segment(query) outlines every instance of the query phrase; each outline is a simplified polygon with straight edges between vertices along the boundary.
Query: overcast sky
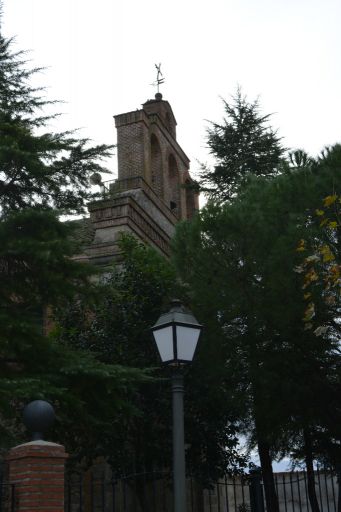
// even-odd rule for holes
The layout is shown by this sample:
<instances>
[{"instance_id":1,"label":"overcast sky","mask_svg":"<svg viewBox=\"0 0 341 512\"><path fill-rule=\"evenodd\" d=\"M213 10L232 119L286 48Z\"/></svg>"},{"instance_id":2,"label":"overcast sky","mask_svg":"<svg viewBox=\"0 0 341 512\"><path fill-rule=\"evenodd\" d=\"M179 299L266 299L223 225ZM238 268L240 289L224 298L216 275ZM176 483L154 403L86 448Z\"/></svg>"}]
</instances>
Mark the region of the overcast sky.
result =
<instances>
[{"instance_id":1,"label":"overcast sky","mask_svg":"<svg viewBox=\"0 0 341 512\"><path fill-rule=\"evenodd\" d=\"M324 146L341 140L341 71L340 66L341 44L341 0L119 0L4 0L3 30L6 36L15 35L17 47L32 50L32 64L48 67L38 78L40 84L49 87L48 96L66 101L59 109L66 113L58 122L56 129L83 128L82 133L98 142L115 143L113 115L140 108L142 103L156 94L151 84L156 78L154 64L161 62L166 81L160 91L171 104L178 124L178 141L190 159L193 172L198 166L196 160L205 161L208 153L205 144L206 119L219 121L224 113L219 97L229 98L239 84L251 100L259 96L264 113L273 112L272 125L277 128L287 147L302 147L314 155Z\"/></svg>"}]
</instances>

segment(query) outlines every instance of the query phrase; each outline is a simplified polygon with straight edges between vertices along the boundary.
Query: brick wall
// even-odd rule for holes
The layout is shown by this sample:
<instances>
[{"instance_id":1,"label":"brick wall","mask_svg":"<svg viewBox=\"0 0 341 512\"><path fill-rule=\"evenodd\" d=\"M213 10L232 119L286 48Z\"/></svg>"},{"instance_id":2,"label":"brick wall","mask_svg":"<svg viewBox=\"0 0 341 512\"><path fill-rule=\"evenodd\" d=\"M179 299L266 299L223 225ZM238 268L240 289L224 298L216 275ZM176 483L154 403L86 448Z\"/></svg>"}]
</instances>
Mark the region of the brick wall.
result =
<instances>
[{"instance_id":1,"label":"brick wall","mask_svg":"<svg viewBox=\"0 0 341 512\"><path fill-rule=\"evenodd\" d=\"M114 116L117 134L118 180L104 188L104 200L91 203L89 207L91 221L95 234L90 245L85 248L87 259L104 266L118 254L117 242L121 231L133 233L140 240L155 247L168 257L170 250L170 239L173 234L176 221L192 217L198 205L197 194L192 190L183 188L186 181L191 181L189 174L189 160L177 141L175 130L176 122L169 102L157 99L146 102L142 109Z\"/></svg>"},{"instance_id":2,"label":"brick wall","mask_svg":"<svg viewBox=\"0 0 341 512\"><path fill-rule=\"evenodd\" d=\"M136 123L130 124L120 127L117 131L118 164L119 174L119 178L128 178L138 176L144 176L145 172L145 162L144 125L141 121Z\"/></svg>"},{"instance_id":3,"label":"brick wall","mask_svg":"<svg viewBox=\"0 0 341 512\"><path fill-rule=\"evenodd\" d=\"M6 459L8 466L8 480L9 484L14 486L15 512L64 512L64 469L65 461L68 456L65 452L64 447L60 445L43 441L32 441L32 442L17 446L11 449Z\"/></svg>"},{"instance_id":4,"label":"brick wall","mask_svg":"<svg viewBox=\"0 0 341 512\"><path fill-rule=\"evenodd\" d=\"M186 192L181 187L188 175L189 160L177 142L175 129L176 123L171 107L167 101L159 100L150 100L143 105L143 109L115 116L117 132L118 174L119 179L124 179L136 176L142 176L154 190L168 208L172 209L178 218L188 218L188 213L186 207Z\"/></svg>"}]
</instances>

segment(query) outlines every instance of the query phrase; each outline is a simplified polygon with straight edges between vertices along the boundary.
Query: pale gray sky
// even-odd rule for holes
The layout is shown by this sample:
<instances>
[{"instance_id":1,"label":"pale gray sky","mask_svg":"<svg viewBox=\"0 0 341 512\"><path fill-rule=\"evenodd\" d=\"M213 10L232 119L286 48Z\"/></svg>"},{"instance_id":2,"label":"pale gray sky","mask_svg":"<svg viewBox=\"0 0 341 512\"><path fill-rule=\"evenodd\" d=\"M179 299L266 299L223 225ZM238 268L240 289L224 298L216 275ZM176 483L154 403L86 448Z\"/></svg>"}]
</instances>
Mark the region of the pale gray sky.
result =
<instances>
[{"instance_id":1,"label":"pale gray sky","mask_svg":"<svg viewBox=\"0 0 341 512\"><path fill-rule=\"evenodd\" d=\"M155 79L154 63L161 62L166 81L161 91L172 106L178 122L178 140L191 160L193 172L198 168L196 160L206 161L205 134L206 119L220 121L223 111L219 96L229 98L239 84L251 100L259 96L264 113L274 112L272 123L284 138L284 144L289 147L301 147L315 155L324 146L341 140L341 72L340 65L341 43L341 0L335 0L133 0L4 0L3 26L6 36L16 35L17 47L32 50L33 65L49 67L39 78L40 83L49 87L49 97L66 100L60 109L67 114L58 121L58 129L84 127L83 134L98 142L115 143L113 115L136 109L156 92L150 85Z\"/></svg>"}]
</instances>

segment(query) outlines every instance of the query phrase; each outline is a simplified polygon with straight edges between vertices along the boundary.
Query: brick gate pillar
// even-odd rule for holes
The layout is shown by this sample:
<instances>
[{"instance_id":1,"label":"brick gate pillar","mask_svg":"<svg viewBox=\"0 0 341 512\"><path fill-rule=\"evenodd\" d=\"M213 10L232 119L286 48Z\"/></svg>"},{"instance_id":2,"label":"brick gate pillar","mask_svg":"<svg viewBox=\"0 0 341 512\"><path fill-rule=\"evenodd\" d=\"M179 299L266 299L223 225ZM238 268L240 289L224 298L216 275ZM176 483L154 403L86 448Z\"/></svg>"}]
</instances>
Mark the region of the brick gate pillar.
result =
<instances>
[{"instance_id":1,"label":"brick gate pillar","mask_svg":"<svg viewBox=\"0 0 341 512\"><path fill-rule=\"evenodd\" d=\"M8 483L14 487L15 512L64 512L64 471L65 461L68 457L63 446L55 443L39 440L26 443L15 447L11 449L6 458L8 466Z\"/></svg>"}]
</instances>

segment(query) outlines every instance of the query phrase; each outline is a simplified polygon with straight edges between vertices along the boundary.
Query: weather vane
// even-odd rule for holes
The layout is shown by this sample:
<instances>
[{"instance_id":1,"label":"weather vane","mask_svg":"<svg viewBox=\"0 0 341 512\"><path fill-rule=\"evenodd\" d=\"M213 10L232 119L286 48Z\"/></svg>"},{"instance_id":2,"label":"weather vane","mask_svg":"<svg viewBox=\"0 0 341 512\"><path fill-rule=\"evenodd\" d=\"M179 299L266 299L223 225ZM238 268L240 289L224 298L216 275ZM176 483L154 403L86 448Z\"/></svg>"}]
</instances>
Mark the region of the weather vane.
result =
<instances>
[{"instance_id":1,"label":"weather vane","mask_svg":"<svg viewBox=\"0 0 341 512\"><path fill-rule=\"evenodd\" d=\"M157 64L159 65L155 64L155 67L157 71L157 76L156 80L152 85L157 87L157 93L161 92L159 90L160 85L164 83L165 81L165 79L161 71L161 63Z\"/></svg>"}]
</instances>

